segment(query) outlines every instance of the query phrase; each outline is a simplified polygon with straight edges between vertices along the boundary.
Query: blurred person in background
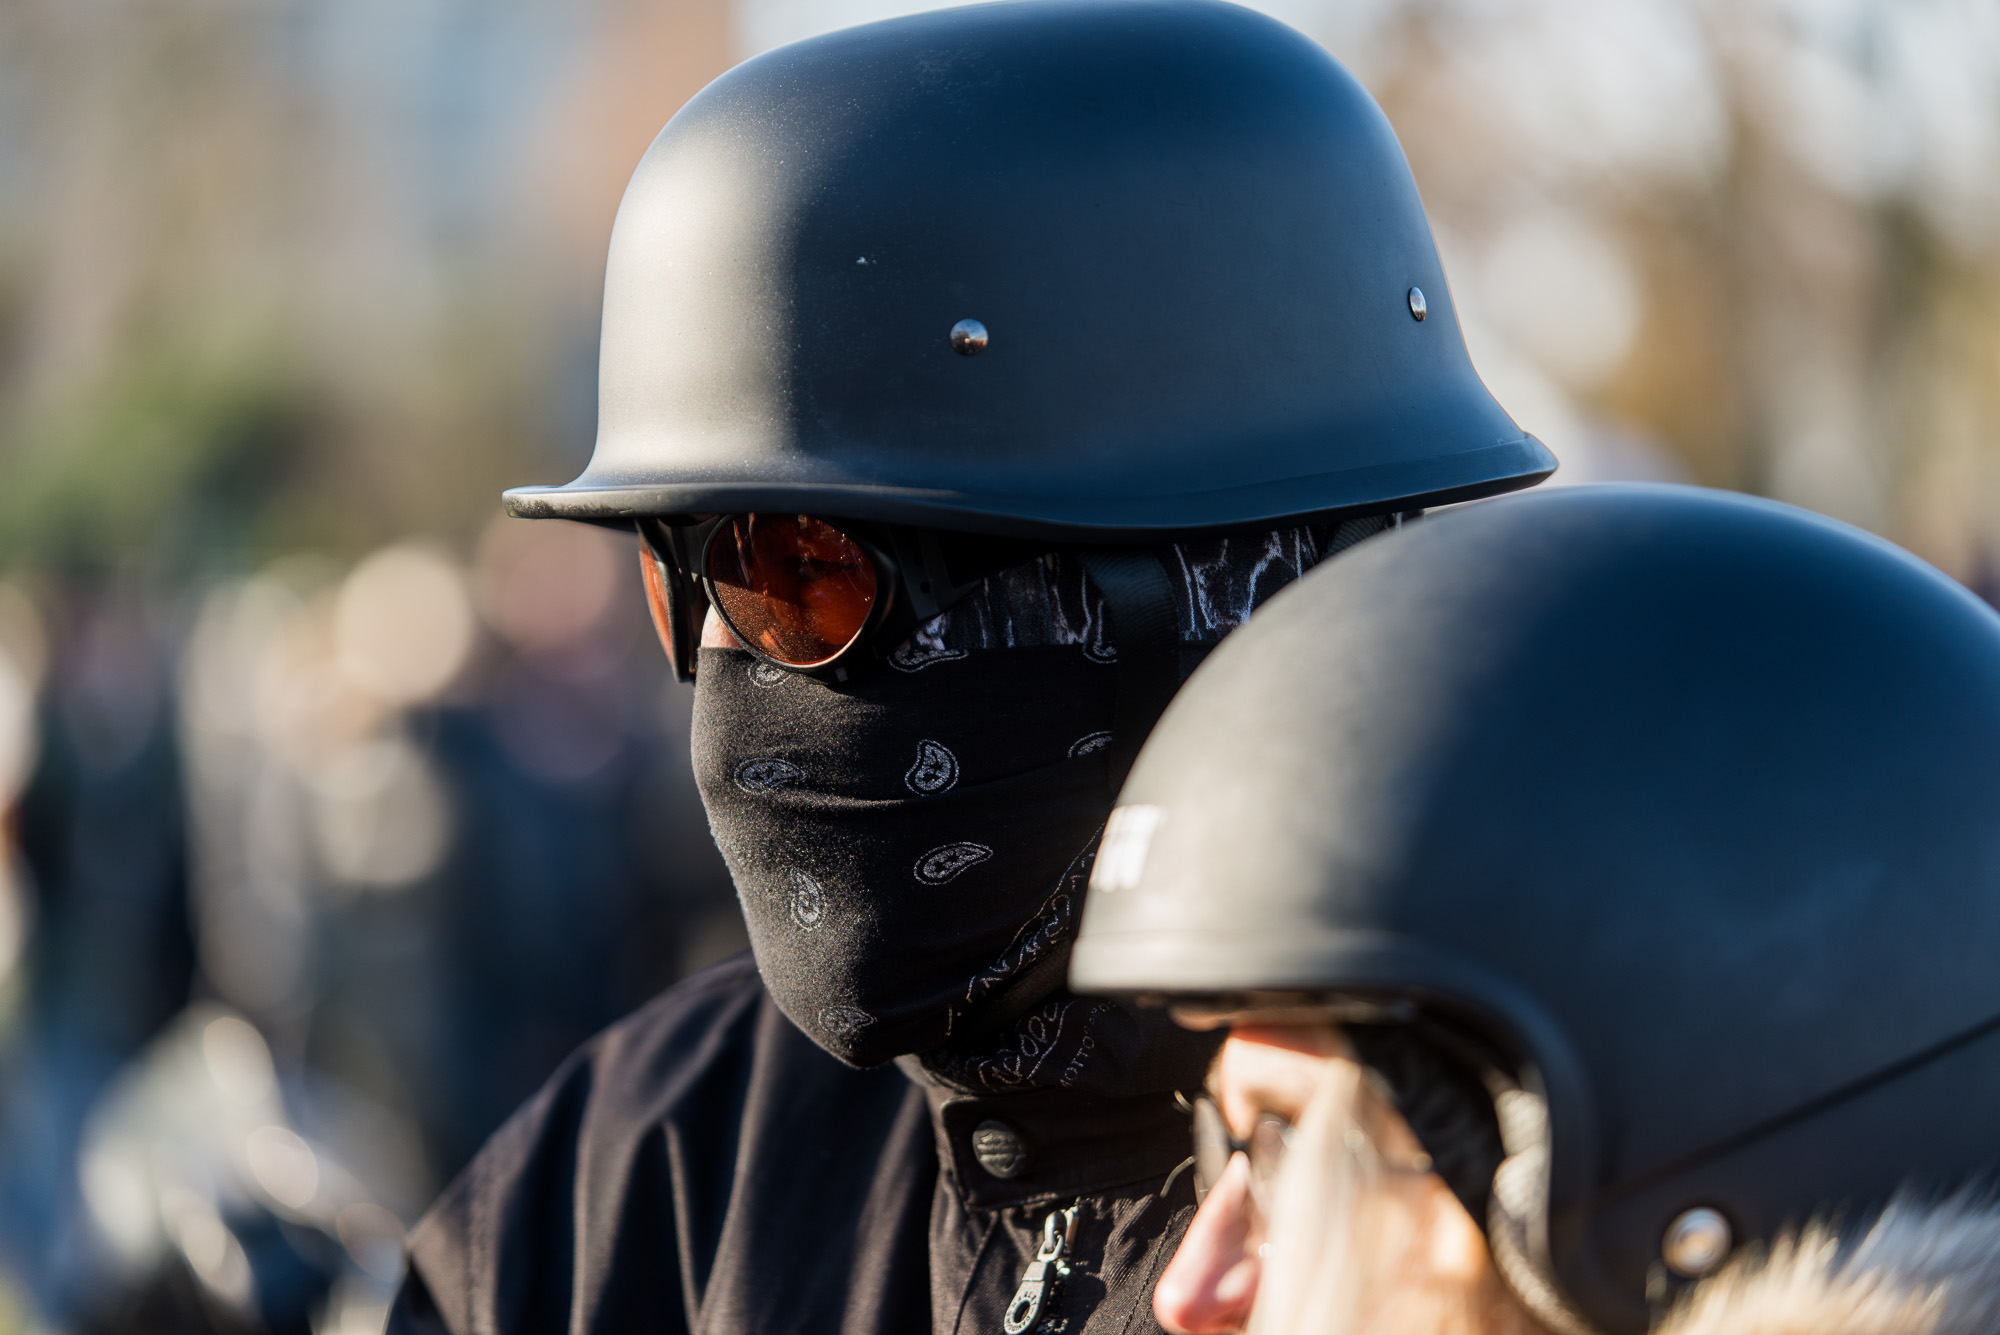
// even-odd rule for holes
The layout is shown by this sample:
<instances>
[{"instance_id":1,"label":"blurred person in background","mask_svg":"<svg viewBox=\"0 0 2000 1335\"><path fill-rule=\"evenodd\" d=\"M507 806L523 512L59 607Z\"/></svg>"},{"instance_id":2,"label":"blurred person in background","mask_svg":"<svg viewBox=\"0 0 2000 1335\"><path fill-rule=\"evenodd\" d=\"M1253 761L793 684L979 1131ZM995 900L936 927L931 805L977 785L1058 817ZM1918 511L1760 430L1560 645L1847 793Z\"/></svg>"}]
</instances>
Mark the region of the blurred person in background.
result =
<instances>
[{"instance_id":1,"label":"blurred person in background","mask_svg":"<svg viewBox=\"0 0 2000 1335\"><path fill-rule=\"evenodd\" d=\"M1063 3L944 10L813 39L745 64L698 95L662 132L626 191L608 259L597 452L576 482L509 492L515 514L632 526L667 656L695 686L692 755L710 822L737 886L754 953L678 986L586 1047L493 1139L411 1235L411 1273L390 1323L394 1330L1147 1330L1151 1281L1192 1211L1174 1095L1199 1083L1215 1043L1129 1007L1071 996L1061 979L1081 890L1116 782L1185 671L1277 588L1424 505L1532 485L1554 461L1504 414L1470 369L1408 166L1375 103L1326 53L1270 18L1209 2Z\"/></svg>"},{"instance_id":2,"label":"blurred person in background","mask_svg":"<svg viewBox=\"0 0 2000 1335\"><path fill-rule=\"evenodd\" d=\"M1192 1025L1229 1032L1194 1118L1202 1206L1156 1289L1161 1323L1174 1332L1683 1335L1972 1335L2000 1322L2000 1212L1990 1202L2000 1081L1996 819L2000 819L2000 618L1938 572L1876 538L1789 507L1676 486L1557 491L1466 509L1372 543L1280 596L1197 672L1143 751L1107 828L1070 973L1080 993L1151 997Z\"/></svg>"},{"instance_id":3,"label":"blurred person in background","mask_svg":"<svg viewBox=\"0 0 2000 1335\"><path fill-rule=\"evenodd\" d=\"M188 922L187 836L169 690L171 646L166 628L133 587L77 578L63 587L62 616L44 620L27 589L0 585L0 709L9 717L0 728L0 808L11 808L0 896L0 958L11 1041L0 1048L0 1203L0 1252L45 1260L30 1276L35 1299L61 1309L89 1288L89 1227L75 1173L83 1124L91 1107L119 1070L188 1000L195 964Z\"/></svg>"},{"instance_id":4,"label":"blurred person in background","mask_svg":"<svg viewBox=\"0 0 2000 1335\"><path fill-rule=\"evenodd\" d=\"M255 1023L225 1049L268 1041L280 1102L212 1116L208 1155L237 1165L238 1193L306 1238L289 1282L274 1250L243 1247L246 1277L232 1282L227 1264L196 1276L256 1326L291 1330L321 1310L335 1327L378 1325L399 1268L400 1229L430 1195L438 1167L456 1165L584 1037L673 979L739 947L743 937L724 871L706 840L692 783L660 760L685 744L685 711L661 711L661 673L630 650L651 645L641 600L623 580L627 553L595 529L493 524L466 570L432 544L396 543L344 571L297 565L212 592L193 625L183 675L182 720L196 820L197 928L207 989ZM183 1037L238 1020L209 1008L162 1038L151 1076L101 1118L100 1181L147 1135L186 1140L192 1121L159 1128L153 1109L187 1101L185 1065L212 1076L214 1042ZM260 1125L291 1135L291 1158L243 1155ZM135 1169L164 1204L176 1188ZM224 1208L216 1216L240 1237L250 1225ZM243 1083L216 1076L223 1096Z\"/></svg>"},{"instance_id":5,"label":"blurred person in background","mask_svg":"<svg viewBox=\"0 0 2000 1335\"><path fill-rule=\"evenodd\" d=\"M662 117L728 61L719 4L645 15L619 3L384 15L311 1L281 10L227 0L82 10L30 0L0 17L0 898L0 1330L378 1330L399 1269L403 1225L575 1044L673 979L741 947L744 930L683 764L688 703L667 690L637 588L590 572L630 567L596 530L512 526L481 542L499 480L566 437L570 350L595 315L596 275L572 295L562 282L568 220L518 203L550 194L585 218L595 267L618 185ZM571 118L591 126L590 149L554 164L512 151L524 127ZM526 640L514 630L549 567L567 607ZM637 34L672 50L620 75L614 53ZM598 150L618 161L606 198L586 180Z\"/></svg>"},{"instance_id":6,"label":"blurred person in background","mask_svg":"<svg viewBox=\"0 0 2000 1335\"><path fill-rule=\"evenodd\" d=\"M34 1311L62 1328L329 1331L378 1329L401 1268L401 1231L447 1173L582 1039L668 982L741 947L743 927L685 767L663 762L686 746L686 707L672 708L626 549L595 529L494 524L467 570L431 544L392 544L352 567L296 561L212 589L177 638L134 599L0 587L0 778L22 794L4 896L7 1043L0 1050L0 1247Z\"/></svg>"}]
</instances>

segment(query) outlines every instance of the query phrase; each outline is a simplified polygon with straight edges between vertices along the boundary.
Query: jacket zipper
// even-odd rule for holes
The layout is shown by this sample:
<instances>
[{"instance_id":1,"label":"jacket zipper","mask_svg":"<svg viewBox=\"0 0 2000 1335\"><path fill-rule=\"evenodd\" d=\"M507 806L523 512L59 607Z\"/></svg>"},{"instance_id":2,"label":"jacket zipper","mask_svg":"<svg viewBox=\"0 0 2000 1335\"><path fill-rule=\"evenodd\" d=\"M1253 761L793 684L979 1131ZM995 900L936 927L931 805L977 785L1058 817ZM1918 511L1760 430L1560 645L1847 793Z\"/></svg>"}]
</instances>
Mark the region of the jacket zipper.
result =
<instances>
[{"instance_id":1,"label":"jacket zipper","mask_svg":"<svg viewBox=\"0 0 2000 1335\"><path fill-rule=\"evenodd\" d=\"M1005 1335L1026 1335L1037 1328L1045 1314L1051 1312L1058 1301L1063 1283L1072 1270L1068 1259L1073 1245L1080 1201L1065 1209L1053 1211L1044 1219L1042 1243L1034 1259L1028 1263L1002 1323Z\"/></svg>"}]
</instances>

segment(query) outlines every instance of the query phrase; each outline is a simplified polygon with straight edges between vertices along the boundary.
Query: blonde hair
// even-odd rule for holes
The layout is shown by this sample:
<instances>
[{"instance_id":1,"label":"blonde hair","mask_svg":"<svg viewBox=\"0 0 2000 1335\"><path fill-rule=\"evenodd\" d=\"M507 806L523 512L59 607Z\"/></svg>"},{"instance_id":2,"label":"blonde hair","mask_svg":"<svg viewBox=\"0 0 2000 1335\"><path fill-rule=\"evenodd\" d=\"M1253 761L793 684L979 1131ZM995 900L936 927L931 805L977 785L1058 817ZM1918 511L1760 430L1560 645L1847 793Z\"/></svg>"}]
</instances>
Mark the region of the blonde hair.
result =
<instances>
[{"instance_id":1,"label":"blonde hair","mask_svg":"<svg viewBox=\"0 0 2000 1335\"><path fill-rule=\"evenodd\" d=\"M1290 1335L1310 1329L1342 1333L1352 1329L1379 1272L1370 1215L1375 1168L1348 1144L1347 1129L1353 1125L1361 1087L1361 1069L1349 1060L1327 1060L1323 1083L1295 1128L1276 1182L1269 1220L1271 1240L1248 1330L1249 1335Z\"/></svg>"},{"instance_id":2,"label":"blonde hair","mask_svg":"<svg viewBox=\"0 0 2000 1335\"><path fill-rule=\"evenodd\" d=\"M1297 1125L1277 1179L1270 1211L1270 1245L1248 1330L1250 1335L1350 1335L1419 1332L1423 1335L1476 1335L1497 1329L1489 1319L1498 1281L1470 1285L1463 1281L1485 1263L1477 1237L1455 1199L1428 1175L1384 1168L1366 1128L1395 1115L1361 1066L1349 1059L1328 1059L1320 1088ZM1456 1266L1410 1265L1410 1259L1433 1246L1438 1208L1456 1212L1466 1224L1467 1253ZM1415 1195L1393 1181L1427 1188Z\"/></svg>"},{"instance_id":3,"label":"blonde hair","mask_svg":"<svg viewBox=\"0 0 2000 1335\"><path fill-rule=\"evenodd\" d=\"M1464 1265L1409 1264L1437 1241L1438 1209L1464 1214L1441 1185L1426 1195L1434 1210L1412 1212L1412 1196L1389 1183L1363 1129L1388 1109L1361 1067L1344 1058L1329 1058L1321 1086L1296 1127L1276 1183L1270 1211L1270 1242L1248 1335L1488 1335L1536 1327L1526 1310L1506 1294L1476 1231L1467 1230L1478 1253ZM1843 1242L1838 1226L1822 1220L1778 1238L1768 1249L1747 1248L1717 1275L1692 1288L1655 1326L1652 1335L1993 1335L2000 1330L2000 1208L1965 1193L1937 1204L1900 1196L1862 1233Z\"/></svg>"}]
</instances>

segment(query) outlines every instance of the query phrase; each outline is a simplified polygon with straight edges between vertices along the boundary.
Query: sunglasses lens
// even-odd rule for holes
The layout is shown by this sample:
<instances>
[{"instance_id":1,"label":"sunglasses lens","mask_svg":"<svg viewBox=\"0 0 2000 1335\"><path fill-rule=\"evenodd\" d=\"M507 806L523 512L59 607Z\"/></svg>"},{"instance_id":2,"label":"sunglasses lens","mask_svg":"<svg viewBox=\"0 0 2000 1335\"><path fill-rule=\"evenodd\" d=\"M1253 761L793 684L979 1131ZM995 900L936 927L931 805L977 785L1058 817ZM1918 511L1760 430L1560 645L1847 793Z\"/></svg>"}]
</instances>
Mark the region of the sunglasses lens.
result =
<instances>
[{"instance_id":1,"label":"sunglasses lens","mask_svg":"<svg viewBox=\"0 0 2000 1335\"><path fill-rule=\"evenodd\" d=\"M749 514L726 520L710 545L707 570L721 615L740 639L782 664L808 668L828 662L849 646L864 629L878 593L878 576L873 561L856 543L831 525L809 516Z\"/></svg>"},{"instance_id":2,"label":"sunglasses lens","mask_svg":"<svg viewBox=\"0 0 2000 1335\"><path fill-rule=\"evenodd\" d=\"M685 614L678 576L643 537L640 542L641 573L650 613L657 636L676 675L685 677L680 638L675 631L682 626Z\"/></svg>"},{"instance_id":3,"label":"sunglasses lens","mask_svg":"<svg viewBox=\"0 0 2000 1335\"><path fill-rule=\"evenodd\" d=\"M1250 1185L1253 1199L1260 1209L1268 1214L1272 1204L1278 1174L1288 1148L1291 1129L1289 1124L1278 1117L1267 1115L1260 1118L1249 1139L1246 1147L1250 1165Z\"/></svg>"}]
</instances>

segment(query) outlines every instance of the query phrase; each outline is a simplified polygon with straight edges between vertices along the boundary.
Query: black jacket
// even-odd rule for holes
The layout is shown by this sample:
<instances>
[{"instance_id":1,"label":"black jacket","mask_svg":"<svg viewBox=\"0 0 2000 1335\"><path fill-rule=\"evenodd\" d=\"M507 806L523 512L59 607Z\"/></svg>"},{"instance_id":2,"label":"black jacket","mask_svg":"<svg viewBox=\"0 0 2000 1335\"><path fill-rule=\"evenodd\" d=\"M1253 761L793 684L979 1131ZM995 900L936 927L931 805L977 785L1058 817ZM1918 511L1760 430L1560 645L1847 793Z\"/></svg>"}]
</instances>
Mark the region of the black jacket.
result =
<instances>
[{"instance_id":1,"label":"black jacket","mask_svg":"<svg viewBox=\"0 0 2000 1335\"><path fill-rule=\"evenodd\" d=\"M1158 1332L1150 1307L1153 1285L1193 1212L1187 1123L1170 1092L1094 1100L1060 1088L983 1098L957 1094L893 1066L853 1070L819 1050L773 1006L747 954L685 981L592 1041L498 1132L410 1235L410 1273L390 1319L391 1332L604 1332L854 1335L997 1335L1052 1211L1079 1204L1071 1275L1037 1328L1041 1335ZM984 1124L988 1162L1005 1171L1015 1164L993 1154L994 1124L1026 1162L1004 1179L981 1167L972 1133Z\"/></svg>"}]
</instances>

